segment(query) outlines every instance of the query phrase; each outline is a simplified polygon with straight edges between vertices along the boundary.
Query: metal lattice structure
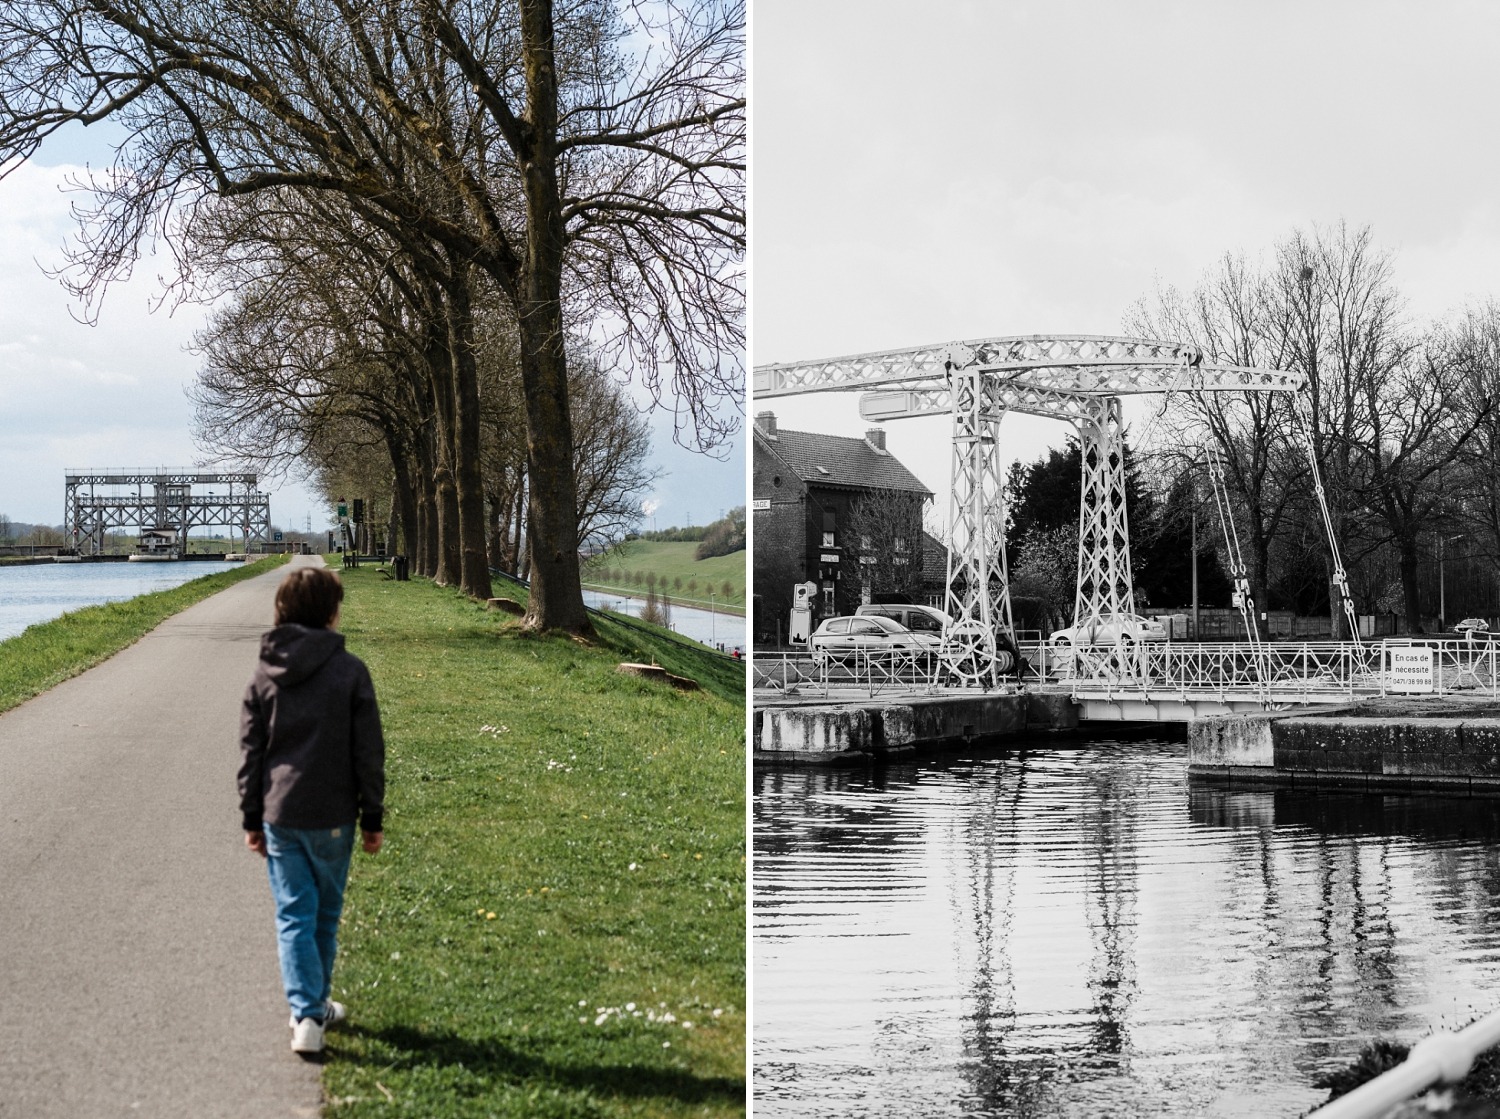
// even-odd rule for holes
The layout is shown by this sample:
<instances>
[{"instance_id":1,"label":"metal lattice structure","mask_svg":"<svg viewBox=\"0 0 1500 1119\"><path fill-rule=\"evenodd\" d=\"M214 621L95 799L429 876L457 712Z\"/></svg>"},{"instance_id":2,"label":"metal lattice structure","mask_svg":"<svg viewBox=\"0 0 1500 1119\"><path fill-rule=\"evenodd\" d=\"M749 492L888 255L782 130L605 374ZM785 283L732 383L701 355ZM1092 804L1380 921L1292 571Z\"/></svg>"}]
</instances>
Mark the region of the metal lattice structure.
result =
<instances>
[{"instance_id":1,"label":"metal lattice structure","mask_svg":"<svg viewBox=\"0 0 1500 1119\"><path fill-rule=\"evenodd\" d=\"M758 366L754 372L755 399L828 391L861 391L860 415L871 422L948 413L953 421L952 501L946 602L959 647L949 652L954 665L971 682L996 684L1006 658L998 657L997 633L1014 642L1004 538L1005 514L998 431L1007 410L1071 422L1080 434L1083 463L1075 624L1095 624L1103 615L1135 612L1130 562L1121 396L1148 393L1248 391L1295 392L1305 387L1305 377L1293 372L1205 363L1196 348L1173 342L1102 336L1028 336L977 340L813 361Z\"/></svg>"},{"instance_id":2,"label":"metal lattice structure","mask_svg":"<svg viewBox=\"0 0 1500 1119\"><path fill-rule=\"evenodd\" d=\"M199 527L226 527L243 535L246 551L271 539L269 496L257 490L258 478L254 473L206 473L192 470L142 469L103 469L65 471L65 532L69 543L81 556L101 553L106 533L123 529L177 531L178 549L185 548L189 530ZM197 490L206 486L223 487L226 492Z\"/></svg>"}]
</instances>

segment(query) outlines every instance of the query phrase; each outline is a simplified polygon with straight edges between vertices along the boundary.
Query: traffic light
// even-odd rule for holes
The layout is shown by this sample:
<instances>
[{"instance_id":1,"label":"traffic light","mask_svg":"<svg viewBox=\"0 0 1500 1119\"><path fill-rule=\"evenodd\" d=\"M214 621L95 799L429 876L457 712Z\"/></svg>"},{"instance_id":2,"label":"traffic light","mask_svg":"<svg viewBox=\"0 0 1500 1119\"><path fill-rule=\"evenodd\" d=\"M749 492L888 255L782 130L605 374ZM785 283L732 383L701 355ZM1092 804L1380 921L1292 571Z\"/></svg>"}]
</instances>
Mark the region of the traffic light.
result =
<instances>
[{"instance_id":1,"label":"traffic light","mask_svg":"<svg viewBox=\"0 0 1500 1119\"><path fill-rule=\"evenodd\" d=\"M353 501L353 514L352 519L356 524L360 524L364 523L364 499L356 498Z\"/></svg>"}]
</instances>

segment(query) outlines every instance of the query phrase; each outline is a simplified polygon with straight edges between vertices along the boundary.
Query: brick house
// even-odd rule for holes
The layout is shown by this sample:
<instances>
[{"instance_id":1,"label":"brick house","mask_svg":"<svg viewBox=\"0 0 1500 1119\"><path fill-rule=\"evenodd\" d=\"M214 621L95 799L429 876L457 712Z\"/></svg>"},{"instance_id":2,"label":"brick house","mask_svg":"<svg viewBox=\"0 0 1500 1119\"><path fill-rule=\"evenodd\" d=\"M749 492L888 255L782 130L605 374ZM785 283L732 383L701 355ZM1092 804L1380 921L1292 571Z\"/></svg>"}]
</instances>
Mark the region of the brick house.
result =
<instances>
[{"instance_id":1,"label":"brick house","mask_svg":"<svg viewBox=\"0 0 1500 1119\"><path fill-rule=\"evenodd\" d=\"M862 439L780 429L772 412L758 413L753 431L752 506L754 541L754 639L759 646L775 644L786 630L794 584L815 582L814 619L850 613L884 580L904 577L913 589L912 601L925 601L921 586L924 555L921 513L933 493L885 448L885 431L871 428Z\"/></svg>"}]
</instances>

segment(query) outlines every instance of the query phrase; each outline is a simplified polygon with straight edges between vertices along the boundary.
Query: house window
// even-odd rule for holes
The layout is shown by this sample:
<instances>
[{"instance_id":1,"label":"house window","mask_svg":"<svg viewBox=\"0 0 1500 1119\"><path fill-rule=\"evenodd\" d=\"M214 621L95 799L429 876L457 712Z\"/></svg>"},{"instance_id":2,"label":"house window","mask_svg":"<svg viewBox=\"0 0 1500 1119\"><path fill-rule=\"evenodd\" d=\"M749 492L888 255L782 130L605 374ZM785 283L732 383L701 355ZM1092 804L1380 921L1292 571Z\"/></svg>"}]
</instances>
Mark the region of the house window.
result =
<instances>
[{"instance_id":1,"label":"house window","mask_svg":"<svg viewBox=\"0 0 1500 1119\"><path fill-rule=\"evenodd\" d=\"M836 521L836 513L826 510L823 514L822 535L822 547L828 548L835 547Z\"/></svg>"},{"instance_id":2,"label":"house window","mask_svg":"<svg viewBox=\"0 0 1500 1119\"><path fill-rule=\"evenodd\" d=\"M831 531L825 531L822 535L822 541L821 546L825 548L830 548L835 546L835 534Z\"/></svg>"}]
</instances>

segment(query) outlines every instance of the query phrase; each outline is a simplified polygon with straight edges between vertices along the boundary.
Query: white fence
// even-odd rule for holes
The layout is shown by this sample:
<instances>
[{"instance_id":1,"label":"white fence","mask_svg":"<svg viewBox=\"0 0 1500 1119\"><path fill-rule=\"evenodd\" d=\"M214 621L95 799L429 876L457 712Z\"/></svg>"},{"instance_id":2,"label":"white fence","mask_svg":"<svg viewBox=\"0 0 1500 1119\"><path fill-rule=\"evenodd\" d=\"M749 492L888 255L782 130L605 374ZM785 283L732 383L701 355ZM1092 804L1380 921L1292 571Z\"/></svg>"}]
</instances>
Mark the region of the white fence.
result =
<instances>
[{"instance_id":1,"label":"white fence","mask_svg":"<svg viewBox=\"0 0 1500 1119\"><path fill-rule=\"evenodd\" d=\"M1022 645L1022 672L1001 677L1001 685L1086 696L1099 695L1263 700L1267 704L1332 701L1379 695L1500 695L1500 642L1421 638L1365 643L1304 642L1196 644L1176 642L1054 648L1048 644ZM808 656L756 654L753 658L753 685L757 690L854 691L872 695L896 691L945 692L962 686L940 654L859 651L830 655L816 665Z\"/></svg>"}]
</instances>

